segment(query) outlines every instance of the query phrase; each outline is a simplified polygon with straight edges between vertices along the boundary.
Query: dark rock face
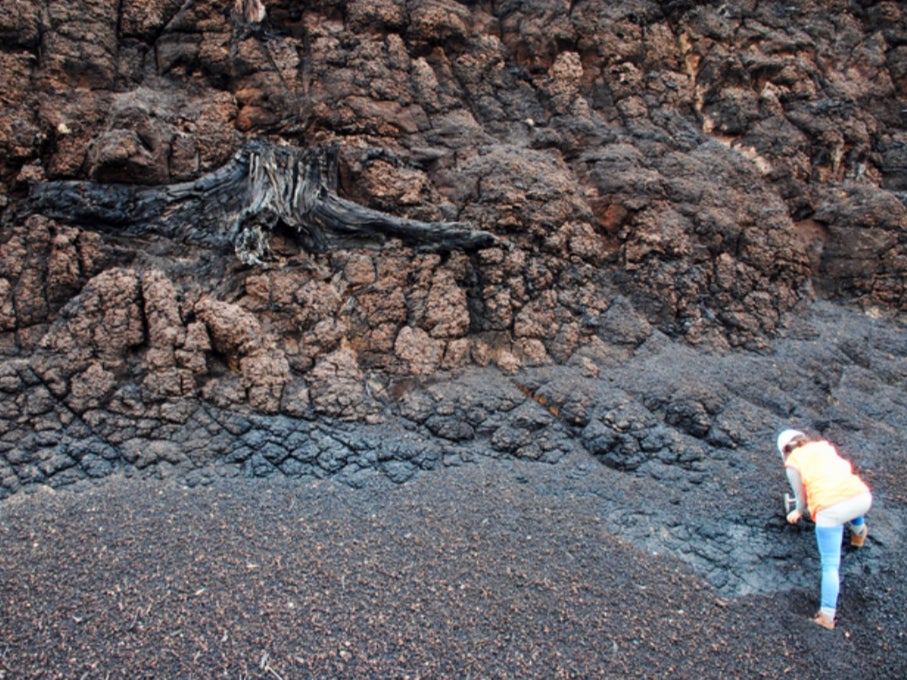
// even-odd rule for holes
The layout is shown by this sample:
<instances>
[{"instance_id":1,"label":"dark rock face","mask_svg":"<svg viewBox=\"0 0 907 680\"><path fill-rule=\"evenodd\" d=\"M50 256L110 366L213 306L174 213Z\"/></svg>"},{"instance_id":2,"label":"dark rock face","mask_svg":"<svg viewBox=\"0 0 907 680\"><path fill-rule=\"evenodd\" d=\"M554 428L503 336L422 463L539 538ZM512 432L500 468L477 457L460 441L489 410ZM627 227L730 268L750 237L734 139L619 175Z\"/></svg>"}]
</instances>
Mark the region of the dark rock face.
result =
<instances>
[{"instance_id":1,"label":"dark rock face","mask_svg":"<svg viewBox=\"0 0 907 680\"><path fill-rule=\"evenodd\" d=\"M879 543L901 542L904 463L889 453L903 450L905 358L899 315L907 309L907 130L907 15L898 3L681 3L360 1L334 2L90 2L22 0L0 9L0 495L111 475L177 475L195 484L219 475L340 476L354 486L366 470L378 469L401 483L417 472L488 456L556 462L568 455L589 455L621 474L627 496L602 496L616 525L648 547L678 553L730 592L759 592L771 585L772 568L748 569L765 555L792 556L772 538L785 530L775 506L784 482L771 446L775 429L793 423L827 434L856 456L879 488ZM164 201L146 221L102 220L104 198L143 216L143 196L175 196L225 168L250 138L282 149L337 145L336 175L324 181L347 204L424 225L460 224L492 240L430 253L394 237L367 248L339 242L321 250L308 247L284 215L272 215L266 258L236 259L227 226L205 212L189 238ZM28 198L54 182L66 182L89 209L50 209ZM717 514L732 515L719 529L709 520ZM221 208L238 197L222 191Z\"/></svg>"}]
</instances>

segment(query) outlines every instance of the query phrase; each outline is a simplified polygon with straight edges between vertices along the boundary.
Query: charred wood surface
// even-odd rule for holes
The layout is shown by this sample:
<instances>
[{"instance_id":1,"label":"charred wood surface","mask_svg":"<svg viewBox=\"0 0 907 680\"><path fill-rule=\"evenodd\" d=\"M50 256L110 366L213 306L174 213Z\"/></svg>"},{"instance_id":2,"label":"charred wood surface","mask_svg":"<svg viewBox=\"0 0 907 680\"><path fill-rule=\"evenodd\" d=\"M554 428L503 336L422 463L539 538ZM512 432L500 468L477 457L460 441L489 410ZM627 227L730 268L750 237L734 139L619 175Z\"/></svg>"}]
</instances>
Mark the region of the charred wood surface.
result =
<instances>
[{"instance_id":1,"label":"charred wood surface","mask_svg":"<svg viewBox=\"0 0 907 680\"><path fill-rule=\"evenodd\" d=\"M495 235L458 222L425 222L391 215L342 198L337 193L337 147L333 145L304 149L278 146L259 140L248 143L227 164L215 171L188 182L159 186L96 183L89 181L54 181L34 185L29 198L29 211L74 224L135 235L155 234L178 240L184 240L215 248L233 247L238 258L245 264L262 264L271 258L270 241L275 228L282 225L292 230L304 248L316 252L345 247L375 247L392 238L423 251L475 250L501 244Z\"/></svg>"}]
</instances>

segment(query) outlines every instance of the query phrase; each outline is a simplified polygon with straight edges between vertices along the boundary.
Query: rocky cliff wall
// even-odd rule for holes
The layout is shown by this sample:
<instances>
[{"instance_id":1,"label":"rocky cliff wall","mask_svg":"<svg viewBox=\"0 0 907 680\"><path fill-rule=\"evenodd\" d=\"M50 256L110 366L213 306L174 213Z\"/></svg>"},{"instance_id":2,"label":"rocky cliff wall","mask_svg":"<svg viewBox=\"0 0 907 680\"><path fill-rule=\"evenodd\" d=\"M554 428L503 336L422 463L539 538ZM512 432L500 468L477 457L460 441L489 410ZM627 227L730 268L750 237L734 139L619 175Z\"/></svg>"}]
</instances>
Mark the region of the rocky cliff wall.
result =
<instances>
[{"instance_id":1,"label":"rocky cliff wall","mask_svg":"<svg viewBox=\"0 0 907 680\"><path fill-rule=\"evenodd\" d=\"M219 476L337 477L355 488L377 472L401 483L420 471L465 464L482 456L566 463L565 477L585 474L587 460L603 463L611 483L595 492L613 530L655 554L674 554L726 593L770 592L783 584L811 587L815 556L778 513L784 482L771 442L778 428L794 425L834 438L874 486L873 549L844 569L878 572L903 546L907 353L903 332L907 174L907 13L895 2L462 2L423 0L272 2L18 0L0 7L0 496L125 474L206 483ZM309 185L299 164L269 165L244 154L250 148L319 161Z\"/></svg>"},{"instance_id":2,"label":"rocky cliff wall","mask_svg":"<svg viewBox=\"0 0 907 680\"><path fill-rule=\"evenodd\" d=\"M741 3L544 1L458 2L434 0L271 2L18 0L0 7L0 285L1 495L38 483L62 484L118 471L179 472L202 480L213 462L250 474L356 474L376 467L403 480L414 471L482 451L552 460L578 444L618 468L631 470L661 454L688 472L717 452L757 443L741 430L761 431L798 414L828 425L827 414L754 393L757 414L715 431L715 414L729 411L734 392L675 399L657 392L620 398L593 418L591 405L565 419L572 390L595 396L609 371L656 346L667 352L766 352L815 296L861 305L886 318L904 312L907 234L907 12L896 2ZM312 249L281 219L272 220L268 262L248 266L204 230L230 229L204 218L192 232L168 228L173 214L163 207L154 228L37 208L29 196L52 181L71 180L136 209L138 186L166 192L225 168L251 138L300 150L334 144L339 153L330 184L344 200L400 219L468 225L500 240L490 247L429 252L394 238L354 247ZM536 374L554 366L587 379L546 397ZM883 377L883 384L901 385L900 368ZM470 387L443 387L456 374ZM551 425L564 436L537 437Z\"/></svg>"}]
</instances>

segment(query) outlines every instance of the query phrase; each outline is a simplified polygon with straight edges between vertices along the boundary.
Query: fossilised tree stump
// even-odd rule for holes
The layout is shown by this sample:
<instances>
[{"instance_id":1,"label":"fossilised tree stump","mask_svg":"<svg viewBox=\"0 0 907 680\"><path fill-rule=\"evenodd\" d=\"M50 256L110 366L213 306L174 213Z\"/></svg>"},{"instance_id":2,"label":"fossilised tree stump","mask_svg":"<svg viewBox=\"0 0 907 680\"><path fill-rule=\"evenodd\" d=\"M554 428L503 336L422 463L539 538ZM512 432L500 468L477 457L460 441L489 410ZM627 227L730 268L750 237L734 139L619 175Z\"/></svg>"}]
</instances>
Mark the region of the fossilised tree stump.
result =
<instances>
[{"instance_id":1,"label":"fossilised tree stump","mask_svg":"<svg viewBox=\"0 0 907 680\"><path fill-rule=\"evenodd\" d=\"M341 247L374 247L394 237L421 251L475 250L502 244L493 234L455 222L425 222L398 217L356 204L337 195L338 147L334 145L306 149L278 146L260 139L247 143L227 164L215 171L188 182L161 186L106 184L84 181L55 181L33 185L29 198L29 211L67 222L140 236L153 234L219 248L232 244L238 258L247 265L262 264L270 258L270 237L280 224L294 231L306 250L318 252Z\"/></svg>"}]
</instances>

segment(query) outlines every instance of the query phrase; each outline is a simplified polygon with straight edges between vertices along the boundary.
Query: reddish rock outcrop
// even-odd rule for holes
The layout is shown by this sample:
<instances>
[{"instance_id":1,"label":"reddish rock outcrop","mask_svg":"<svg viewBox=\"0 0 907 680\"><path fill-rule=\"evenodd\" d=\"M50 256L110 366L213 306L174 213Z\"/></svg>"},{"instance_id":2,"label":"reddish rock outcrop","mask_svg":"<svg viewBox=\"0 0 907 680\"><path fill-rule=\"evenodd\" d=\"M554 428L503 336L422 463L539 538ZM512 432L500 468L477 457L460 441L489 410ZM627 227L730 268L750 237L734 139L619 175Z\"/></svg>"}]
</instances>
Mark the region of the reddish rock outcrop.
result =
<instances>
[{"instance_id":1,"label":"reddish rock outcrop","mask_svg":"<svg viewBox=\"0 0 907 680\"><path fill-rule=\"evenodd\" d=\"M0 347L4 361L25 361L67 417L113 409L118 419L140 413L182 424L195 402L259 413L375 421L401 388L451 370L493 364L509 375L550 364L576 365L597 374L597 362L627 355L655 335L716 350L764 348L799 304L817 294L898 313L907 310L904 105L907 98L907 15L897 3L747 3L453 2L209 2L21 1L0 7ZM394 237L317 252L276 203L257 205L255 229L268 227L268 240L243 264L219 244L239 226L200 214L195 235L171 228L166 200L155 207L154 230L127 221L44 211L28 201L29 190L54 180L83 180L110 191L109 215L146 214L148 191L204 191L204 184L186 184L225 168L252 138L290 159L329 143L338 153L322 186L349 204L427 225L462 224L498 238L473 249L449 248L433 253ZM291 205L299 185L282 176L267 183Z\"/></svg>"},{"instance_id":2,"label":"reddish rock outcrop","mask_svg":"<svg viewBox=\"0 0 907 680\"><path fill-rule=\"evenodd\" d=\"M843 557L843 610L851 645L828 657L825 644L789 645L766 668L844 667L858 648L868 675L905 677L903 645L907 381L907 9L892 1L502 0L5 0L0 3L0 499L44 485L58 487L114 477L174 478L189 486L240 477L326 478L372 490L345 501L336 485L310 485L324 526L369 539L333 542L335 557L386 546L408 562L401 574L372 569L361 585L391 580L405 610L422 592L406 579L438 566L437 535L399 536L400 523L371 521L391 506L375 474L401 484L420 472L496 458L507 463L447 479L439 496L461 521L445 534L456 579L476 563L473 536L456 536L460 529L486 531L506 568L500 621L483 620L482 640L508 622L524 584L499 531L501 508L528 546L519 505L545 502L536 520L564 534L555 511L580 498L595 539L614 532L643 566L615 576L618 589L635 573L655 569L649 604L673 599L678 576L697 589L704 609L744 595L723 619L745 666L767 673L740 631L756 595L789 607L769 628L778 631L814 610L816 547L781 515L782 474L774 433L792 426L832 439L870 482L874 495L869 546ZM359 606L363 645L360 649L293 637L312 600L280 615L290 636L262 641L242 606L238 630L214 631L208 618L237 594L188 582L163 584L181 618L190 592L198 610L177 637L166 611L148 613L163 591L159 565L148 571L148 592L119 584L148 559L129 526L90 499L4 524L11 552L6 611L31 613L1 622L0 678L38 669L55 678L113 675L147 658L160 676L276 675L307 667L335 675L395 673L424 674L468 660L477 675L522 675L552 660L493 644L473 655L476 636L450 635L438 662L422 649L426 609L383 647L370 645L374 620ZM595 624L549 607L523 627L528 641L561 626L550 652L578 649L563 675L619 674L643 657L676 675L709 653L663 655L664 635L635 651L646 615L615 637L613 616L598 617L603 592L581 594ZM255 535L253 553L283 552L290 533L276 518L301 511L289 492L270 495L264 516L231 481L211 494L210 536L189 520L202 552L171 550L175 578L188 557L205 569L204 542L224 536L224 570L246 582L251 563L236 569L233 538ZM76 579L60 599L41 597L61 573L53 558L80 550L79 537L56 538L77 522L53 522L53 511L79 505L95 516L100 560L121 559L113 590ZM537 563L574 572L579 529L543 549ZM458 614L476 618L462 587L441 598L440 640ZM316 569L329 619L345 575ZM690 631L691 608L674 601L665 629ZM244 595L268 619L275 609L252 599L274 594L270 576ZM429 527L445 513L421 516L408 496L400 511ZM232 510L248 522L248 533L221 532ZM199 512L198 495L178 490L187 520ZM137 486L143 512L162 499ZM596 635L610 641L603 654L585 654ZM351 610L339 599L337 622L348 624ZM545 602L563 593L545 583Z\"/></svg>"}]
</instances>

